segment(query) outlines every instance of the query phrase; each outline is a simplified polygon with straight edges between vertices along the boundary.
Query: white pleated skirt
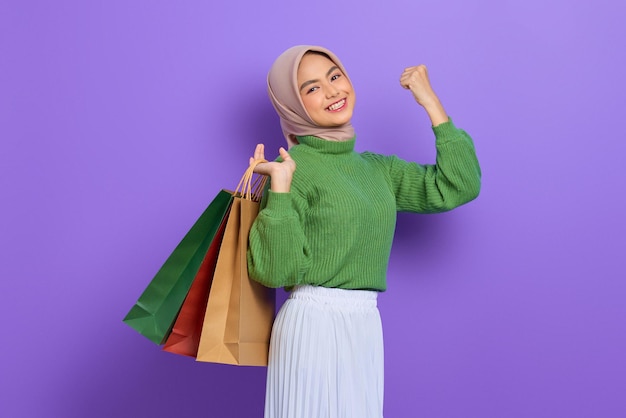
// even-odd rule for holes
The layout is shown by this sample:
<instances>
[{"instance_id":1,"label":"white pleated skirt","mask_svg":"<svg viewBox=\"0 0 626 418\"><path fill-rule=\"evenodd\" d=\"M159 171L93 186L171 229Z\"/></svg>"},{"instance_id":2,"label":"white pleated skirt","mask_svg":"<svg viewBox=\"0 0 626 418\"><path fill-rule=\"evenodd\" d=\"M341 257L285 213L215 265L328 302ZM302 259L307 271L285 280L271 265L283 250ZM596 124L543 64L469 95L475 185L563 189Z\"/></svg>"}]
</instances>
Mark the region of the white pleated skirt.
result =
<instances>
[{"instance_id":1,"label":"white pleated skirt","mask_svg":"<svg viewBox=\"0 0 626 418\"><path fill-rule=\"evenodd\" d=\"M265 418L381 418L383 414L384 360L382 326L377 304L377 291L335 289L311 286L297 286L278 313L273 326L270 347L265 404Z\"/></svg>"}]
</instances>

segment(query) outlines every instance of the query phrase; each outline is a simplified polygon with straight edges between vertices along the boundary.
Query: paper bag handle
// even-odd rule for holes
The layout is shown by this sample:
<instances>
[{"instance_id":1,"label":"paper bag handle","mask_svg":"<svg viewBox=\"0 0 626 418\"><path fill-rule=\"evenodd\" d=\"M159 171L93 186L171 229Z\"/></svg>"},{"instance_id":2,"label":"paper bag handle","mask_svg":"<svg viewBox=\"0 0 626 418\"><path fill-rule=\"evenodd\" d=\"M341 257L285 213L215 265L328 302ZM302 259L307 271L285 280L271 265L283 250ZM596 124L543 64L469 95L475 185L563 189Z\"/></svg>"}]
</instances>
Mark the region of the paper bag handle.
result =
<instances>
[{"instance_id":1,"label":"paper bag handle","mask_svg":"<svg viewBox=\"0 0 626 418\"><path fill-rule=\"evenodd\" d=\"M256 176L253 182L255 168L258 164L268 162L264 159L257 159L252 162L244 174L235 190L235 194L239 194L243 198L247 200L260 201L267 179L267 176L263 175Z\"/></svg>"}]
</instances>

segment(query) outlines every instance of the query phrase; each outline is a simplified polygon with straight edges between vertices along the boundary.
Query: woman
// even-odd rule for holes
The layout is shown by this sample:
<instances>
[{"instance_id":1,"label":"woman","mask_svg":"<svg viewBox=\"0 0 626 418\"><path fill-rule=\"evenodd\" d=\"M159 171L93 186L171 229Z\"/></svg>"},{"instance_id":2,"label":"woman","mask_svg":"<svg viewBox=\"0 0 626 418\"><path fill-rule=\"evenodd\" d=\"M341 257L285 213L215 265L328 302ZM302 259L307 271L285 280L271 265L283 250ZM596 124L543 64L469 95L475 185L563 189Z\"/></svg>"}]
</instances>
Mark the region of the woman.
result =
<instances>
[{"instance_id":1,"label":"woman","mask_svg":"<svg viewBox=\"0 0 626 418\"><path fill-rule=\"evenodd\" d=\"M355 93L343 65L331 51L318 46L296 46L285 51L274 63L268 75L268 93L279 117L289 150L279 148L280 158L273 162L259 164L255 171L270 176L270 185L250 233L248 259L250 277L267 286L291 289L290 296L278 313L272 332L266 391L265 418L337 417L380 418L383 413L383 347L381 321L376 304L377 293L386 290L386 272L394 231L397 211L432 213L450 210L475 198L480 190L480 171L471 138L453 125L432 88L424 66L410 67L401 74L400 83L429 114L436 139L437 157L435 165L421 165L404 161L396 157L354 152L355 134L350 122L355 104ZM264 147L259 143L251 160L264 158Z\"/></svg>"}]
</instances>

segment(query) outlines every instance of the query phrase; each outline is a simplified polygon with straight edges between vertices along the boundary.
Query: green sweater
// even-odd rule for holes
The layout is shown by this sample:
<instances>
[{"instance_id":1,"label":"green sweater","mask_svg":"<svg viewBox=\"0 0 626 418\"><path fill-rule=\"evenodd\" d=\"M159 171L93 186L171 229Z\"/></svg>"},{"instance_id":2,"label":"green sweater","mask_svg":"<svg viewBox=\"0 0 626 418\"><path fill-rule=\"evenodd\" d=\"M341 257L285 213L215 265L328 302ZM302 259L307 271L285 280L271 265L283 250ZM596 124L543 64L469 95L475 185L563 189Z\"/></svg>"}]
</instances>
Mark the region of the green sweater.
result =
<instances>
[{"instance_id":1,"label":"green sweater","mask_svg":"<svg viewBox=\"0 0 626 418\"><path fill-rule=\"evenodd\" d=\"M464 131L458 129L449 121L434 128L437 152L436 165L422 165L405 161L393 156L385 156L368 152L358 153L354 151L355 140L333 142L310 136L298 137L299 144L290 148L290 155L297 164L289 193L266 192L261 204L261 210L251 229L249 237L248 264L250 277L268 287L289 287L301 284L350 289L368 289L382 291L386 290L386 274L395 227L397 211L432 213L448 211L476 198L479 192L481 175L472 140Z\"/></svg>"}]
</instances>

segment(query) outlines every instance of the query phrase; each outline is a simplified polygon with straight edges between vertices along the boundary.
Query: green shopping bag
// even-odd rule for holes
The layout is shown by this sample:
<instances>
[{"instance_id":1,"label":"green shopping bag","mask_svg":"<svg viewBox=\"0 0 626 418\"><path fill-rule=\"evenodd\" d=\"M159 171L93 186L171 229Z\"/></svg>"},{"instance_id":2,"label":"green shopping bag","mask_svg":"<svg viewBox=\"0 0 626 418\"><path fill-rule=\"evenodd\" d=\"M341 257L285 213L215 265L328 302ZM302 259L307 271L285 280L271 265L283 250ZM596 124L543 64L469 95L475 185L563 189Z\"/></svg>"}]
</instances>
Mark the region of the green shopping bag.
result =
<instances>
[{"instance_id":1,"label":"green shopping bag","mask_svg":"<svg viewBox=\"0 0 626 418\"><path fill-rule=\"evenodd\" d=\"M209 247L217 232L224 217L229 211L233 198L233 192L221 190L171 254L141 295L136 303L127 314L123 321L141 334L157 344L162 344L169 334L187 294L207 252Z\"/></svg>"}]
</instances>

